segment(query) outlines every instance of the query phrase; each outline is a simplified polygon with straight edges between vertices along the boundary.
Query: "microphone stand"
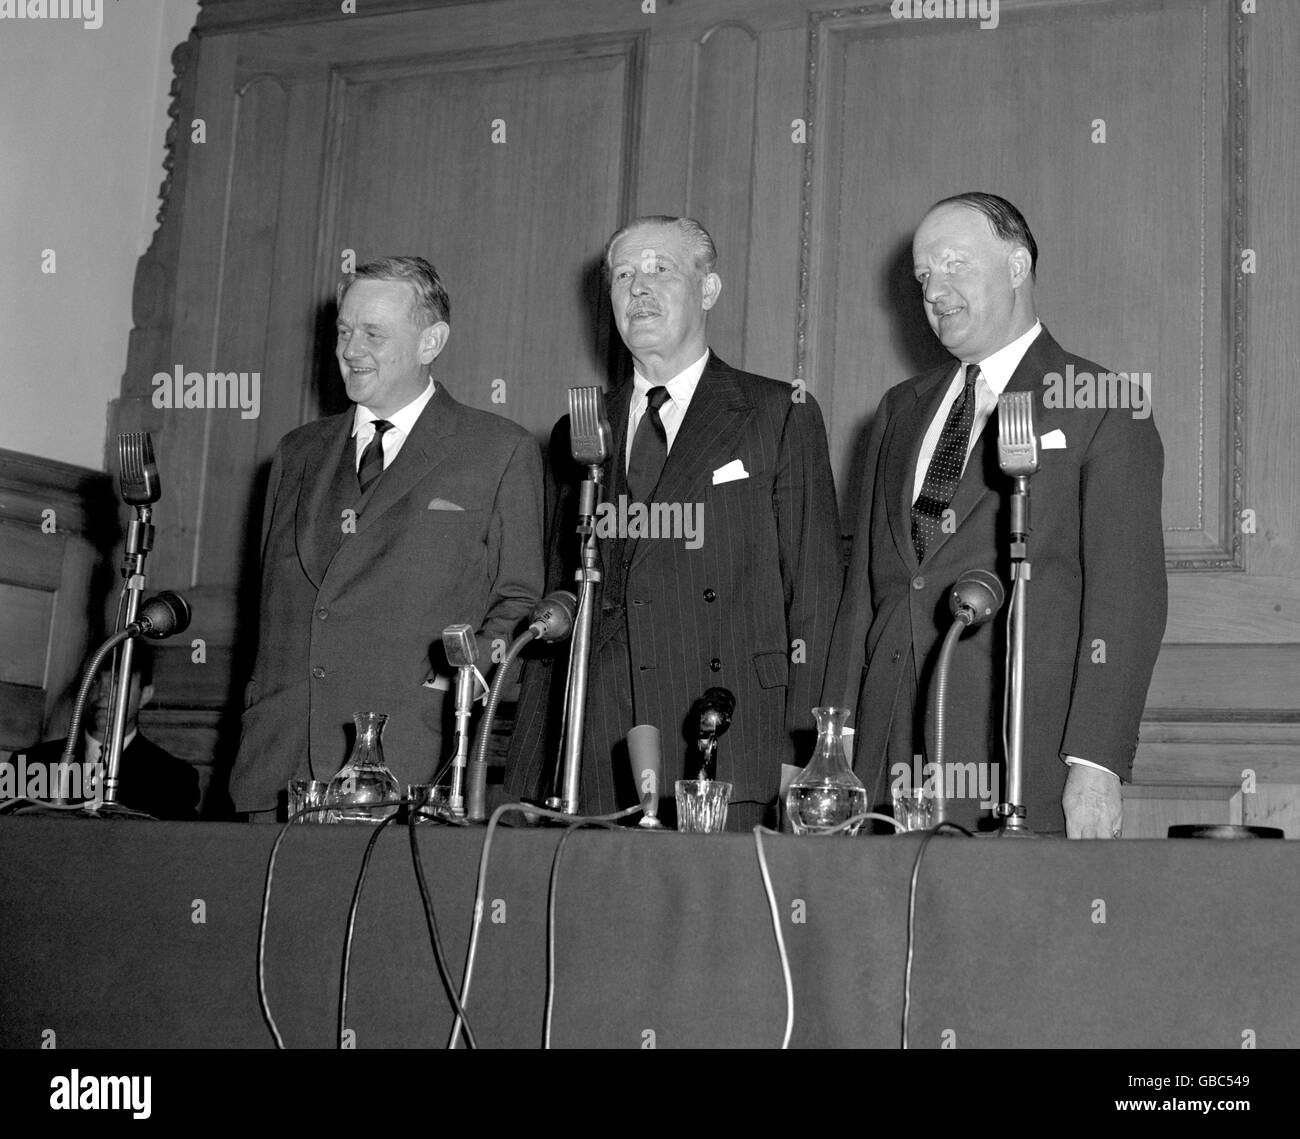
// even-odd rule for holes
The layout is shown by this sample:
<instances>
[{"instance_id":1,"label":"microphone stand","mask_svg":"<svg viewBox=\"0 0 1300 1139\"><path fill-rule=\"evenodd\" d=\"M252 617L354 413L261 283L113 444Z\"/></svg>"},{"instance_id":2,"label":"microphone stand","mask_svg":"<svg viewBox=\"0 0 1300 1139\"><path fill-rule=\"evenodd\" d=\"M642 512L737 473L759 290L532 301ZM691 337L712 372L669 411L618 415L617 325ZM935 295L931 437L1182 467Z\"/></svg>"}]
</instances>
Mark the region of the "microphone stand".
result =
<instances>
[{"instance_id":1,"label":"microphone stand","mask_svg":"<svg viewBox=\"0 0 1300 1139\"><path fill-rule=\"evenodd\" d=\"M114 668L111 721L106 741L106 773L102 788L97 787L97 794L88 811L140 814L116 803L132 673L135 637L127 636L118 650ZM155 529L152 523L152 505L145 503L136 506L136 518L129 526L122 570L125 581L125 610L115 632L120 632L136 621L146 581L145 564L153 545Z\"/></svg>"},{"instance_id":2,"label":"microphone stand","mask_svg":"<svg viewBox=\"0 0 1300 1139\"><path fill-rule=\"evenodd\" d=\"M576 572L578 603L573 629L564 700L564 733L551 796L546 801L546 807L576 816L578 810L589 659L597 587L602 577L599 564L595 519L601 488L601 464L591 462L581 486L577 532L581 540L579 568Z\"/></svg>"},{"instance_id":3,"label":"microphone stand","mask_svg":"<svg viewBox=\"0 0 1300 1139\"><path fill-rule=\"evenodd\" d=\"M1004 837L1032 837L1033 833L1027 824L1024 797L1025 642L1026 634L1027 585L1031 577L1031 566L1027 549L1027 536L1029 529L1029 479L1027 475L1014 475L1014 488L1010 501L1010 546L1012 591L1009 632L1011 664L1008 686L1009 720L1007 735L1007 758L1008 768L1006 802L999 805L998 812L1004 819L1002 833Z\"/></svg>"}]
</instances>

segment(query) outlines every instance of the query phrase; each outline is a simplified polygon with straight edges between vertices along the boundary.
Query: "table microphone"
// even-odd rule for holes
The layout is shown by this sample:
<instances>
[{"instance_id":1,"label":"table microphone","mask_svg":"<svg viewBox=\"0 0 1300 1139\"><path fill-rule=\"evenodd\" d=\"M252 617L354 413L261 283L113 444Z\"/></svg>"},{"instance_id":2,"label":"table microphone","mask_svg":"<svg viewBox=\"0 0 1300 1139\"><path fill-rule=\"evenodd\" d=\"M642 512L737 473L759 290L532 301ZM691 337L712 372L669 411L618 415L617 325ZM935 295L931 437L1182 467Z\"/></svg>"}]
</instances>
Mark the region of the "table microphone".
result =
<instances>
[{"instance_id":1,"label":"table microphone","mask_svg":"<svg viewBox=\"0 0 1300 1139\"><path fill-rule=\"evenodd\" d=\"M735 707L735 695L726 688L714 687L707 690L694 706L693 712L696 719L697 748L702 756L698 779L711 779L715 770L717 740L729 730Z\"/></svg>"},{"instance_id":2,"label":"table microphone","mask_svg":"<svg viewBox=\"0 0 1300 1139\"><path fill-rule=\"evenodd\" d=\"M452 783L448 804L454 817L465 817L465 777L470 745L469 723L471 716L476 661L478 654L477 643L471 626L467 624L456 624L444 628L442 635L443 646L449 663L457 669L455 696L455 747L452 763Z\"/></svg>"},{"instance_id":3,"label":"table microphone","mask_svg":"<svg viewBox=\"0 0 1300 1139\"><path fill-rule=\"evenodd\" d=\"M662 780L662 755L661 734L657 726L649 724L639 724L628 730L627 745L633 781L639 795L643 817L638 825L647 829L664 829L664 825L658 820L657 814Z\"/></svg>"}]
</instances>

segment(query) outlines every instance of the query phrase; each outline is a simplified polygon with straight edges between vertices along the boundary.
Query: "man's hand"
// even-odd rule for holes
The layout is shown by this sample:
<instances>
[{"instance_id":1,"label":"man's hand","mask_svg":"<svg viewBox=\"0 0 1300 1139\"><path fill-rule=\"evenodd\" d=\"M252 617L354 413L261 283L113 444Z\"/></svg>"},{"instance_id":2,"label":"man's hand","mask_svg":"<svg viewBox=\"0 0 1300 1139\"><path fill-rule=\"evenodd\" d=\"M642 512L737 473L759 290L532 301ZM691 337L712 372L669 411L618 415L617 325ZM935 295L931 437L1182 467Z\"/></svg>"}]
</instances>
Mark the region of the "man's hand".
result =
<instances>
[{"instance_id":1,"label":"man's hand","mask_svg":"<svg viewBox=\"0 0 1300 1139\"><path fill-rule=\"evenodd\" d=\"M1122 822L1122 804L1120 779L1112 773L1081 764L1072 764L1070 768L1062 798L1068 838L1117 838L1120 834Z\"/></svg>"}]
</instances>

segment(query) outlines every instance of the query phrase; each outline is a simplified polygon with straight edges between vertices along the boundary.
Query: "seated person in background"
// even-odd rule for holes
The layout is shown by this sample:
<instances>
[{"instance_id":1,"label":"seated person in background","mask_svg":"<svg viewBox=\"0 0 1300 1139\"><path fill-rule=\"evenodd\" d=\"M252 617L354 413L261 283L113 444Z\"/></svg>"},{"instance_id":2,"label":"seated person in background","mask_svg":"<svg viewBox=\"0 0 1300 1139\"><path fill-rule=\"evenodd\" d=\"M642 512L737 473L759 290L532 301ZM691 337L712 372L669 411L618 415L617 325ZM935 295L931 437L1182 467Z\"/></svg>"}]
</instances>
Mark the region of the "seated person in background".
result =
<instances>
[{"instance_id":1,"label":"seated person in background","mask_svg":"<svg viewBox=\"0 0 1300 1139\"><path fill-rule=\"evenodd\" d=\"M160 819L195 820L199 795L198 773L191 764L169 753L140 734L137 714L154 697L150 656L143 646L137 645L129 693L117 802ZM84 782L84 797L91 798L105 777L108 758L107 740L112 716L112 665L103 668L92 685L83 715L81 736L72 760L87 772L86 764L95 765L97 783ZM66 744L66 738L39 743L25 752L26 766L45 765L51 774L56 771ZM11 762L17 765L23 753L16 753Z\"/></svg>"}]
</instances>

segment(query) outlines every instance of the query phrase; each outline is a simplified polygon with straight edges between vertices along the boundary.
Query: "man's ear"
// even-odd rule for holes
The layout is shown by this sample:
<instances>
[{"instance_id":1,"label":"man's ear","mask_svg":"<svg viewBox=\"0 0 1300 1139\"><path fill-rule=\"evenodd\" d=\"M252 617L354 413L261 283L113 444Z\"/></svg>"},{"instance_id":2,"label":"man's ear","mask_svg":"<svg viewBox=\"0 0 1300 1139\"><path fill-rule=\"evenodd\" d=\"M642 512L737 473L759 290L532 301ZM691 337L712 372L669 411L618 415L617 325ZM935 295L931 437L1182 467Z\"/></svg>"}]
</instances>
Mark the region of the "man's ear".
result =
<instances>
[{"instance_id":1,"label":"man's ear","mask_svg":"<svg viewBox=\"0 0 1300 1139\"><path fill-rule=\"evenodd\" d=\"M448 341L450 330L448 323L441 321L427 327L421 334L420 347L420 361L424 364L429 364L440 354Z\"/></svg>"},{"instance_id":2,"label":"man's ear","mask_svg":"<svg viewBox=\"0 0 1300 1139\"><path fill-rule=\"evenodd\" d=\"M1009 256L1008 261L1012 274L1011 283L1013 288L1017 288L1030 279L1032 272L1032 260L1028 249L1023 246L1017 246Z\"/></svg>"},{"instance_id":3,"label":"man's ear","mask_svg":"<svg viewBox=\"0 0 1300 1139\"><path fill-rule=\"evenodd\" d=\"M720 277L715 271L705 275L702 285L702 308L706 311L710 310L716 302L721 292L722 284Z\"/></svg>"}]
</instances>

